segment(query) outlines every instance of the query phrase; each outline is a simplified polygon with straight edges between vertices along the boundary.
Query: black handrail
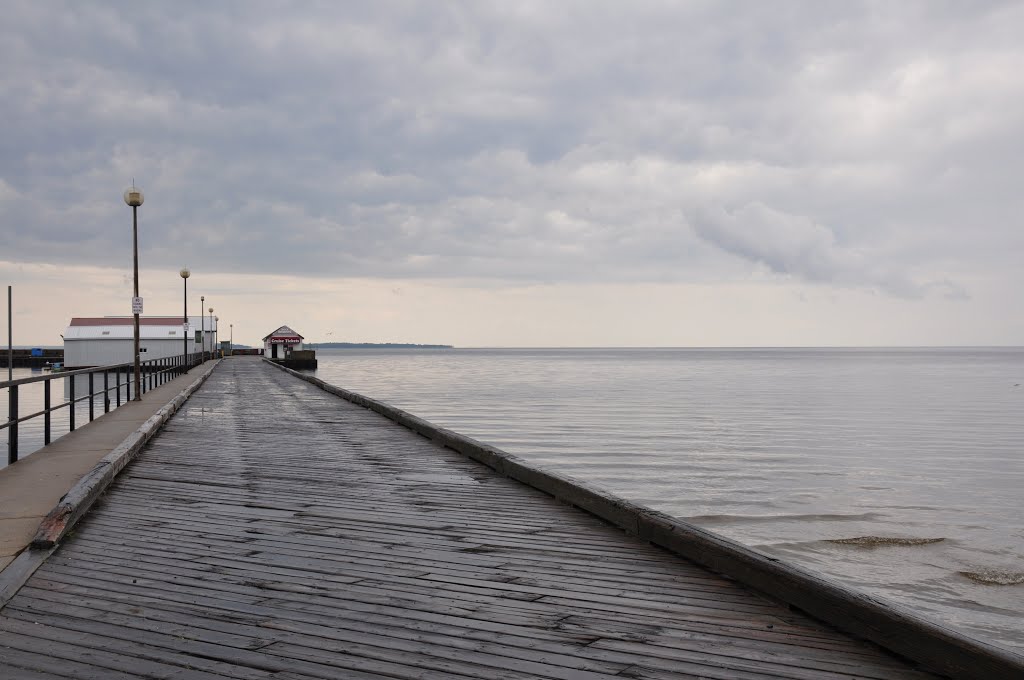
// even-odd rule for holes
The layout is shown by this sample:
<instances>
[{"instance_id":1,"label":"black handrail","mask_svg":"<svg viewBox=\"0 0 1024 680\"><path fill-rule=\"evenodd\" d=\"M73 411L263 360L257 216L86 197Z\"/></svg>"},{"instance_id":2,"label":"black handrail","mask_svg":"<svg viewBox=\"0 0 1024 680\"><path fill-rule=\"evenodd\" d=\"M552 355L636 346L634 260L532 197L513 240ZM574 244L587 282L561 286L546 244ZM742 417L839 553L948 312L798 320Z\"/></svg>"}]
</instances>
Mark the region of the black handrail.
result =
<instances>
[{"instance_id":1,"label":"black handrail","mask_svg":"<svg viewBox=\"0 0 1024 680\"><path fill-rule=\"evenodd\" d=\"M8 429L8 465L18 461L18 425L33 418L44 416L44 446L51 444L51 413L64 408L69 408L69 432L76 429L75 404L89 399L89 422L95 419L95 398L103 394L103 413L108 413L111 408L110 392L114 390L116 403L113 408L121 407L121 387L125 389L125 403L131 401L133 362L61 372L9 381L0 381L0 389L8 388L8 420L0 425L0 430ZM186 372L204 361L206 357L202 351L186 356L180 355L140 362L140 371L143 375L140 383L143 394ZM44 406L42 410L23 416L19 415L18 395L21 385L44 382ZM68 378L69 398L58 405L51 407L51 382L55 380ZM87 376L89 394L79 397L75 391L75 378L79 376ZM97 373L103 373L103 390L95 390L94 377ZM114 373L114 384L110 385L109 376ZM122 370L126 381L121 383Z\"/></svg>"}]
</instances>

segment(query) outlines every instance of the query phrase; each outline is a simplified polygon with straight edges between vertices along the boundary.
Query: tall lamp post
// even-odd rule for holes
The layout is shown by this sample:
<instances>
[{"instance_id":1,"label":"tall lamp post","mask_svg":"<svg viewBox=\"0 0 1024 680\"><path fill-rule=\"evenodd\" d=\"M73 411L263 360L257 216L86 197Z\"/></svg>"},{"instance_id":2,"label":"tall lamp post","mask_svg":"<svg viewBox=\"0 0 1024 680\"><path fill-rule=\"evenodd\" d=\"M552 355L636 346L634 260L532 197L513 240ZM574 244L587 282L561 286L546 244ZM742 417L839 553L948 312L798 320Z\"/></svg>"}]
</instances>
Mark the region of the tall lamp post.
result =
<instances>
[{"instance_id":1,"label":"tall lamp post","mask_svg":"<svg viewBox=\"0 0 1024 680\"><path fill-rule=\"evenodd\" d=\"M187 280L190 276L190 271L186 266L180 270L180 275L183 280L184 288L184 316L183 327L184 331L183 344L183 353L182 372L188 370L188 343L190 331L187 310Z\"/></svg>"},{"instance_id":2,"label":"tall lamp post","mask_svg":"<svg viewBox=\"0 0 1024 680\"><path fill-rule=\"evenodd\" d=\"M210 318L211 344L211 359L216 357L216 334L214 326L214 320L213 313L214 309L211 307L209 308Z\"/></svg>"},{"instance_id":3,"label":"tall lamp post","mask_svg":"<svg viewBox=\"0 0 1024 680\"><path fill-rule=\"evenodd\" d=\"M206 353L205 348L206 344L205 327L205 315L203 311L203 304L205 301L205 296L201 296L201 307L200 311L201 317L201 345L202 361L205 362L206 358Z\"/></svg>"},{"instance_id":4,"label":"tall lamp post","mask_svg":"<svg viewBox=\"0 0 1024 680\"><path fill-rule=\"evenodd\" d=\"M233 357L233 324L229 324L230 333L229 338L229 355Z\"/></svg>"},{"instance_id":5,"label":"tall lamp post","mask_svg":"<svg viewBox=\"0 0 1024 680\"><path fill-rule=\"evenodd\" d=\"M125 191L123 197L126 204L132 207L133 215L133 231L134 293L132 302L134 322L134 385L135 395L134 400L141 401L140 348L140 327L139 316L142 311L142 301L139 295L138 272L137 223L137 208L143 204L144 200L143 192L138 188L134 185Z\"/></svg>"}]
</instances>

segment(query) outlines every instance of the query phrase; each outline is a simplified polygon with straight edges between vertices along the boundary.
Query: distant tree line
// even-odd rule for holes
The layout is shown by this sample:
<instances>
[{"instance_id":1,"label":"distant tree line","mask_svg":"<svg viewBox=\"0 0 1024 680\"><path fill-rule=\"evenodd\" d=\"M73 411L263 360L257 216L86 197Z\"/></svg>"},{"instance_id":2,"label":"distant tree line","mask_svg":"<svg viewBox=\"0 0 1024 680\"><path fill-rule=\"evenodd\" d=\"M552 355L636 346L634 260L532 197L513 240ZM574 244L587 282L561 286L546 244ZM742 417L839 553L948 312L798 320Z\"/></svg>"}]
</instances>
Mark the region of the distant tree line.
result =
<instances>
[{"instance_id":1,"label":"distant tree line","mask_svg":"<svg viewBox=\"0 0 1024 680\"><path fill-rule=\"evenodd\" d=\"M453 345L439 344L392 343L362 343L340 342L326 342L324 343L306 343L307 346L316 349L349 349L372 348L401 349L452 349Z\"/></svg>"}]
</instances>

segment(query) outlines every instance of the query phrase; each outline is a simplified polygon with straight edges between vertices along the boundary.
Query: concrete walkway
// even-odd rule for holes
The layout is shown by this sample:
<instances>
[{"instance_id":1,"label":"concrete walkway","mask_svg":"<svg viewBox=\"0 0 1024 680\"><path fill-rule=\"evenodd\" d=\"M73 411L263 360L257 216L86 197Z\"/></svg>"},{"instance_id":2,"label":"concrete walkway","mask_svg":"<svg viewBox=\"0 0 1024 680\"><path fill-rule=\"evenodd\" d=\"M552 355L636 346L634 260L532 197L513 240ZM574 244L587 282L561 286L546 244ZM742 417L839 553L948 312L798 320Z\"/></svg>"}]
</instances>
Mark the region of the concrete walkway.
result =
<instances>
[{"instance_id":1,"label":"concrete walkway","mask_svg":"<svg viewBox=\"0 0 1024 680\"><path fill-rule=\"evenodd\" d=\"M0 571L12 562L30 543L41 521L80 478L92 469L97 463L198 377L211 369L217 362L208 362L203 366L194 368L186 374L145 393L140 401L131 401L62 436L51 444L14 464L0 470Z\"/></svg>"}]
</instances>

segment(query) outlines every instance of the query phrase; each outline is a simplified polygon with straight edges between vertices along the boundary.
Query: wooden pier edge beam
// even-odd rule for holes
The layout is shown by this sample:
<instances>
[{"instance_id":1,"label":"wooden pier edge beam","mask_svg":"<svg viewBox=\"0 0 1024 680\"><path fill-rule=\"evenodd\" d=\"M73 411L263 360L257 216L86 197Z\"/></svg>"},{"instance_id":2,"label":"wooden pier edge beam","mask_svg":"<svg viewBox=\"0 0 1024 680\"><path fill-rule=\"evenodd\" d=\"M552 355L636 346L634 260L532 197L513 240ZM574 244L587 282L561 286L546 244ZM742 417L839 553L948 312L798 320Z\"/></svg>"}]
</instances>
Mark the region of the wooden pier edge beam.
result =
<instances>
[{"instance_id":1,"label":"wooden pier edge beam","mask_svg":"<svg viewBox=\"0 0 1024 680\"><path fill-rule=\"evenodd\" d=\"M189 385L127 437L78 481L61 499L42 521L29 547L36 550L46 550L54 547L64 538L118 474L186 401L207 379L220 361L216 360L209 366Z\"/></svg>"},{"instance_id":2,"label":"wooden pier edge beam","mask_svg":"<svg viewBox=\"0 0 1024 680\"><path fill-rule=\"evenodd\" d=\"M375 412L443 446L482 463L500 473L586 511L641 538L761 592L853 636L863 638L932 670L952 677L979 680L1016 680L1024 676L1024 655L972 638L899 605L858 592L830 579L757 552L737 542L645 506L626 500L585 482L535 466L507 452L436 425L386 403L332 385L310 375L297 372L265 359L269 364L330 393Z\"/></svg>"}]
</instances>

